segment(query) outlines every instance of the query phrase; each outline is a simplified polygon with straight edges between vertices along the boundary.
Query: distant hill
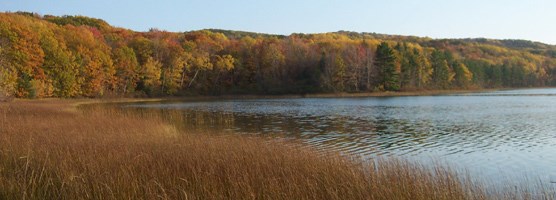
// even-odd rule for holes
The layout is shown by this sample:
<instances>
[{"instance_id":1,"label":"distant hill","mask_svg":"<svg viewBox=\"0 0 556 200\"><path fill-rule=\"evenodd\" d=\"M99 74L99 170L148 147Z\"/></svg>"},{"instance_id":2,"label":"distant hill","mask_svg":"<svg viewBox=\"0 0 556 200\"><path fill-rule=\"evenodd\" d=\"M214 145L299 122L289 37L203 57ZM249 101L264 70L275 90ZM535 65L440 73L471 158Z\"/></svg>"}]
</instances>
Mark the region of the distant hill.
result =
<instances>
[{"instance_id":1,"label":"distant hill","mask_svg":"<svg viewBox=\"0 0 556 200\"><path fill-rule=\"evenodd\" d=\"M524 40L500 40L479 38L459 39L434 39L422 37L340 31L331 33L278 35L240 31L213 29L176 33L155 29L145 32L138 32L112 26L103 20L81 16L42 16L34 12L0 13L0 95L23 97L82 97L119 96L211 95L226 94L282 94L324 92L363 92L382 91L520 87L556 86L556 46Z\"/></svg>"},{"instance_id":2,"label":"distant hill","mask_svg":"<svg viewBox=\"0 0 556 200\"><path fill-rule=\"evenodd\" d=\"M204 30L216 33L221 33L231 39L240 39L248 36L253 38L262 37L271 37L284 38L288 36L272 34L259 33L242 31L225 30L219 29L206 29ZM191 32L196 32L194 31L193 31Z\"/></svg>"}]
</instances>

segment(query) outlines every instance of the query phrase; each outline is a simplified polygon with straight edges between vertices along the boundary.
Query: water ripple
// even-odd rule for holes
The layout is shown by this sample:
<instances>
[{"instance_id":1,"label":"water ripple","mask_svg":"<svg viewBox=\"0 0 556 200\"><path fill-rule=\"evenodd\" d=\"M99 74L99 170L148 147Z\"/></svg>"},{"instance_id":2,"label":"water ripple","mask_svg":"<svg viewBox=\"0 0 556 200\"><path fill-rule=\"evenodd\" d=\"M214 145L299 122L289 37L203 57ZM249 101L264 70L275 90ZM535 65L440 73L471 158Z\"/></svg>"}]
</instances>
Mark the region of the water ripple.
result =
<instances>
[{"instance_id":1,"label":"water ripple","mask_svg":"<svg viewBox=\"0 0 556 200\"><path fill-rule=\"evenodd\" d=\"M142 110L158 110L186 129L206 130L212 128L211 132L230 131L257 134L281 134L287 137L300 139L318 148L338 150L347 154L369 157L380 155L394 155L422 161L432 157L444 159L467 168L472 172L483 173L494 178L501 172L513 174L530 173L540 176L547 173L555 173L556 152L556 89L533 89L457 95L422 97L403 97L284 99L236 100L200 102L181 102L134 104L127 107Z\"/></svg>"}]
</instances>

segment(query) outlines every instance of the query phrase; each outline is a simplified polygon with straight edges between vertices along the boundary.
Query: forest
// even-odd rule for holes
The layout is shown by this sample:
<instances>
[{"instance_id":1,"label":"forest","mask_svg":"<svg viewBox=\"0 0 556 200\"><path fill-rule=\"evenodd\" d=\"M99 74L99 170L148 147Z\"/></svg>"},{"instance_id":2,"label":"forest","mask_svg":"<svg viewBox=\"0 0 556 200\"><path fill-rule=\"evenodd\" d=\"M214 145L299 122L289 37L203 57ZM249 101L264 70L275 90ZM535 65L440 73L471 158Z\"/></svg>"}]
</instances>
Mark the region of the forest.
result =
<instances>
[{"instance_id":1,"label":"forest","mask_svg":"<svg viewBox=\"0 0 556 200\"><path fill-rule=\"evenodd\" d=\"M288 94L434 90L500 88L541 87L556 85L556 46L522 40L462 39L434 39L423 37L403 36L340 31L335 33L276 35L213 29L176 33L152 28L147 32L139 32L112 26L103 20L81 16L54 16L23 12L10 13L0 13L0 94L22 98L69 97L137 97L239 94Z\"/></svg>"}]
</instances>

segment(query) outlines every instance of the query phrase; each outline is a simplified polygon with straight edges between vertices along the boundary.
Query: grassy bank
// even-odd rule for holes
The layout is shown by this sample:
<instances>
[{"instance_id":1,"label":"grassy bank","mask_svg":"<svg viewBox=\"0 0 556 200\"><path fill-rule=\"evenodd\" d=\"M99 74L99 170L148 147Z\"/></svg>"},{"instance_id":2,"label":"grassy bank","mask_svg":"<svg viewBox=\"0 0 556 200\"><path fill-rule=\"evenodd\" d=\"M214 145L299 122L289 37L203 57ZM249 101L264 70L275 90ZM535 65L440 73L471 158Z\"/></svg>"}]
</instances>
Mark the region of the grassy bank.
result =
<instances>
[{"instance_id":1,"label":"grassy bank","mask_svg":"<svg viewBox=\"0 0 556 200\"><path fill-rule=\"evenodd\" d=\"M282 142L269 139L226 135L217 136L198 133L184 133L163 121L160 116L147 114L138 115L117 110L101 109L89 109L85 111L73 108L79 102L70 100L18 101L0 104L0 199L497 199L550 198L550 196L533 195L525 191L488 191L480 184L458 175L451 170L440 166L431 170L419 165L397 160L378 160L369 163L344 157L332 152L318 152L308 147L290 142Z\"/></svg>"}]
</instances>

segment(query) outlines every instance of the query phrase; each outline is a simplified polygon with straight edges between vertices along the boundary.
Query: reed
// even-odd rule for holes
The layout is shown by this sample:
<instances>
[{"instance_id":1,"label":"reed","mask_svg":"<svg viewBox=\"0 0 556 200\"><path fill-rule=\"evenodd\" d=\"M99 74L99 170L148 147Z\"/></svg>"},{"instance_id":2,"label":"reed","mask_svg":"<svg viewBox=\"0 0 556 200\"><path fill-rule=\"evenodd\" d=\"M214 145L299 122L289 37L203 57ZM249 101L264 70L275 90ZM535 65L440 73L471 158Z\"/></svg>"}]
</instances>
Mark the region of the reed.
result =
<instances>
[{"instance_id":1,"label":"reed","mask_svg":"<svg viewBox=\"0 0 556 200\"><path fill-rule=\"evenodd\" d=\"M75 109L75 100L41 100L29 101L17 100L10 103L0 103L0 199L448 199L509 199L538 198L551 199L553 193L537 196L522 189L507 191L489 191L481 184L440 165L432 168L396 159L378 159L369 162L343 156L335 152L318 151L299 143L268 138L198 133L180 131L156 114L136 114L119 110L98 108L94 109Z\"/></svg>"}]
</instances>

